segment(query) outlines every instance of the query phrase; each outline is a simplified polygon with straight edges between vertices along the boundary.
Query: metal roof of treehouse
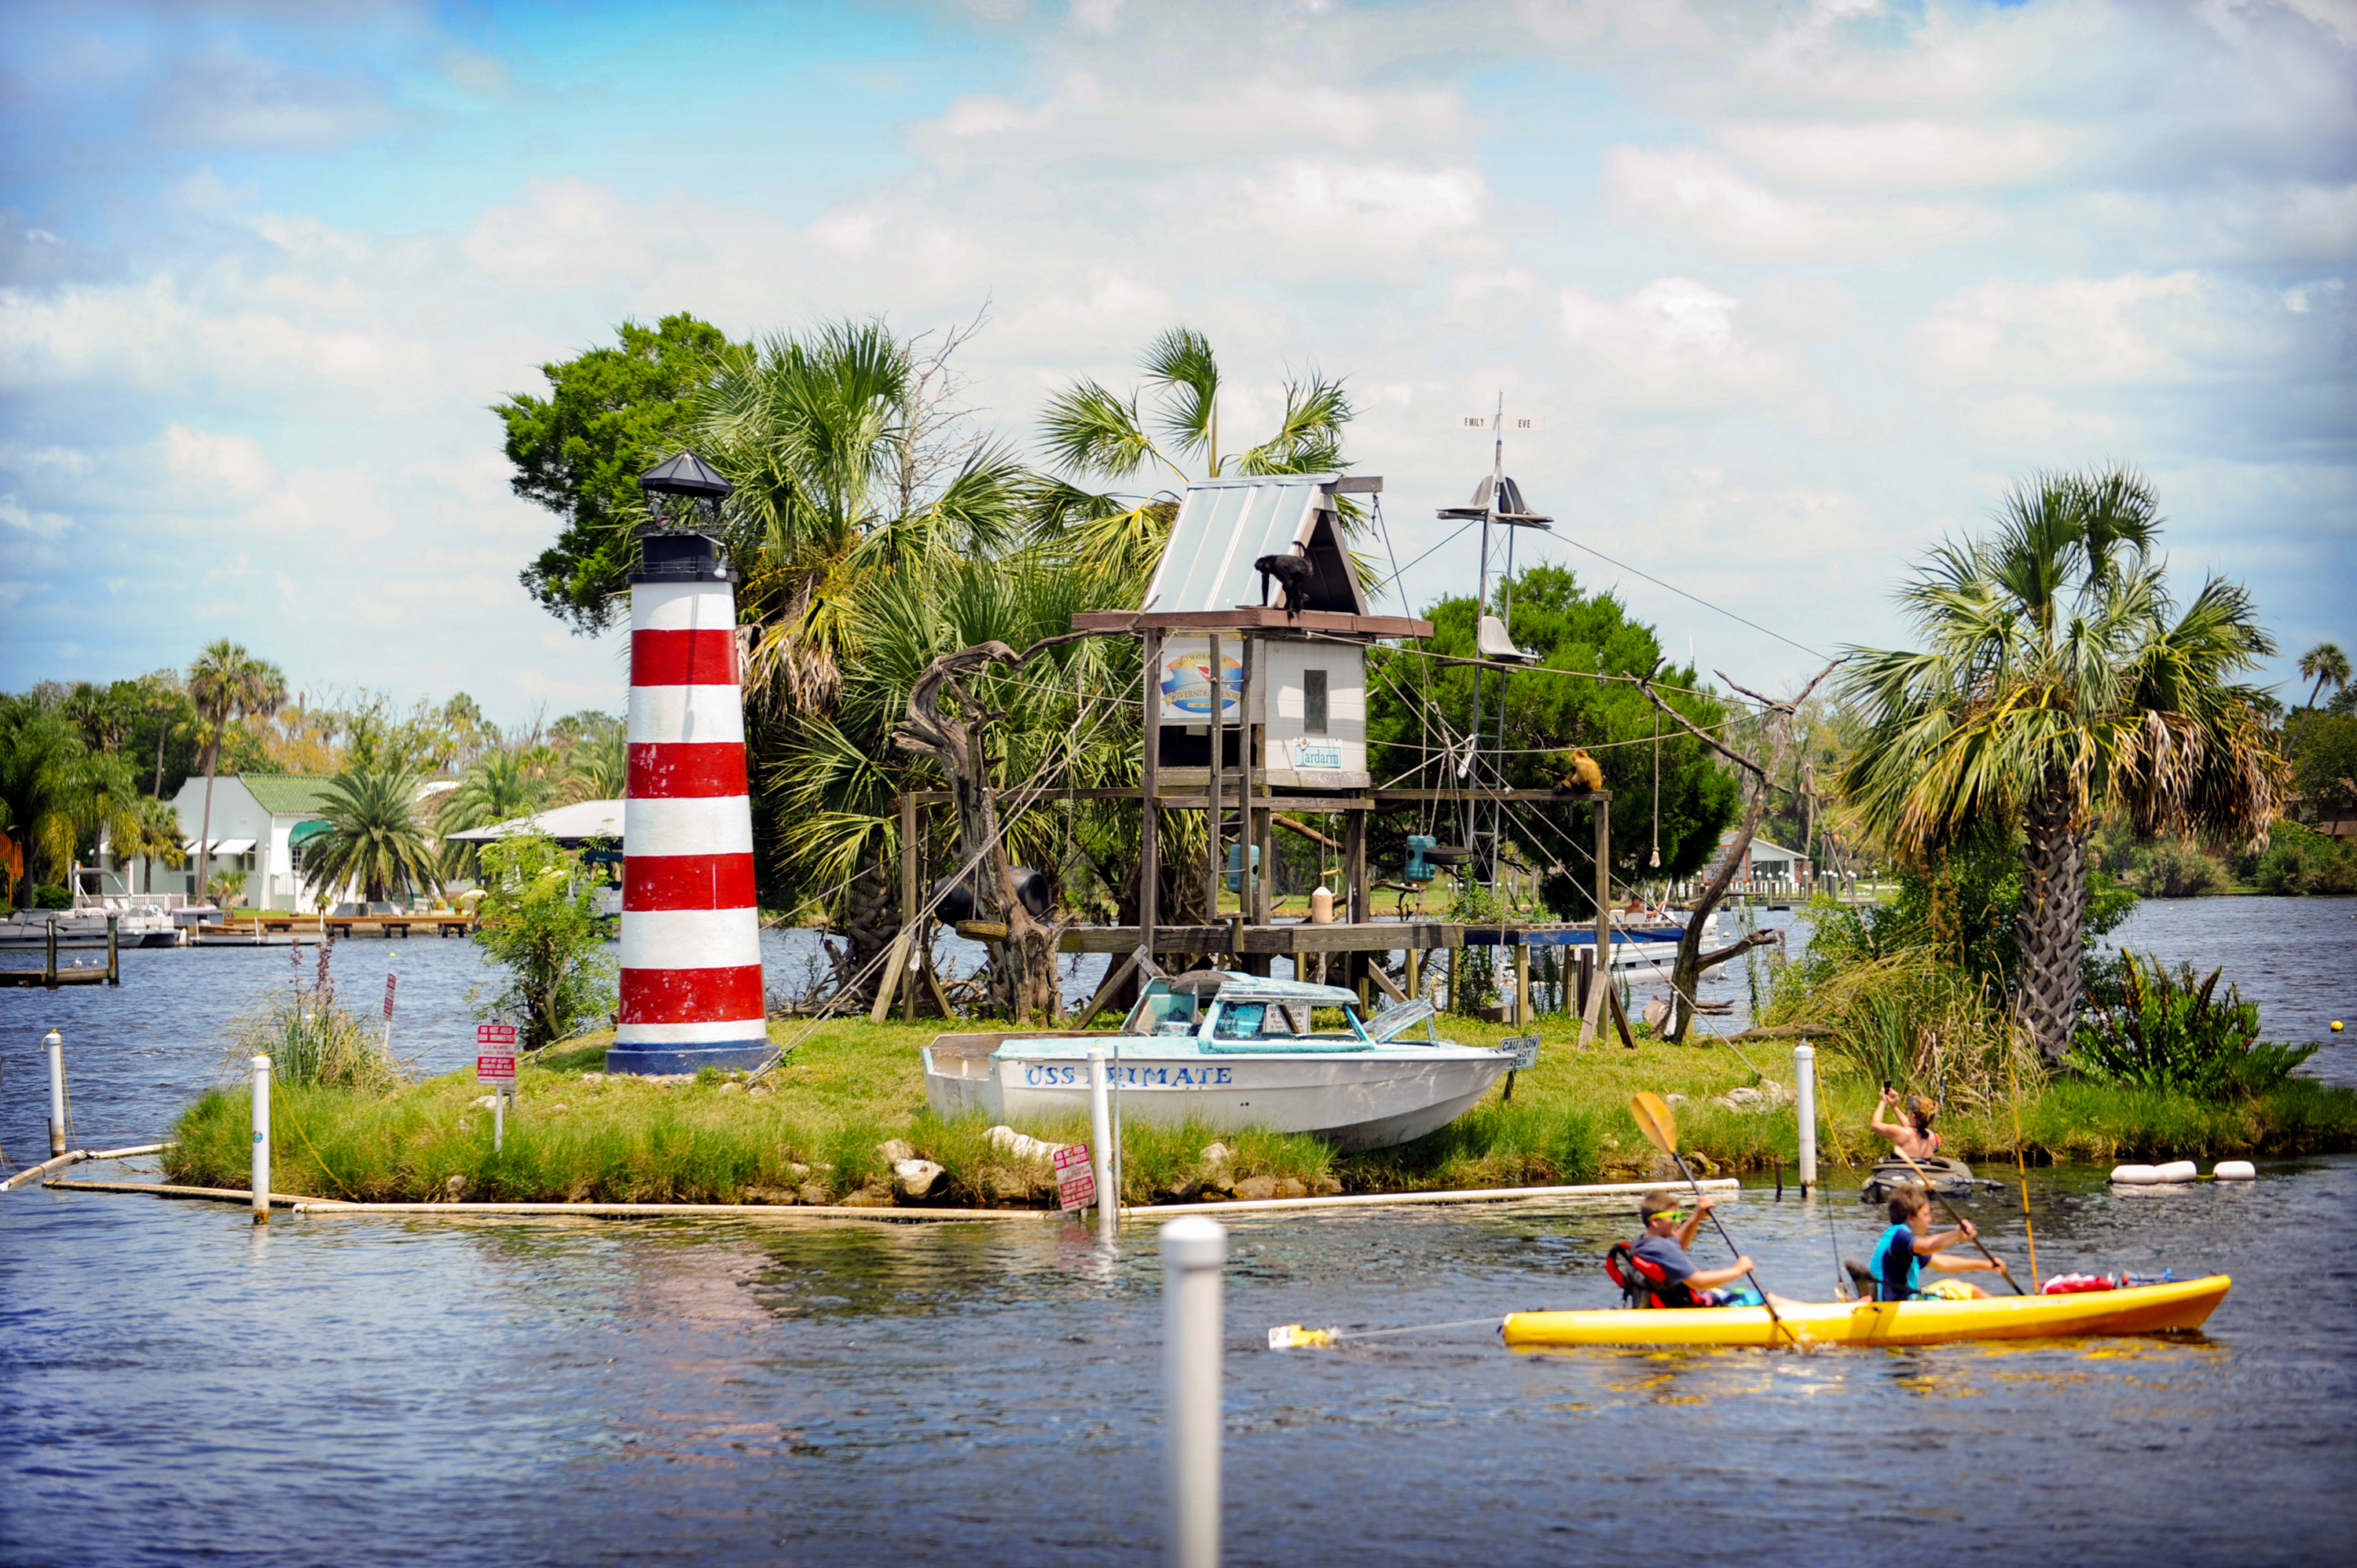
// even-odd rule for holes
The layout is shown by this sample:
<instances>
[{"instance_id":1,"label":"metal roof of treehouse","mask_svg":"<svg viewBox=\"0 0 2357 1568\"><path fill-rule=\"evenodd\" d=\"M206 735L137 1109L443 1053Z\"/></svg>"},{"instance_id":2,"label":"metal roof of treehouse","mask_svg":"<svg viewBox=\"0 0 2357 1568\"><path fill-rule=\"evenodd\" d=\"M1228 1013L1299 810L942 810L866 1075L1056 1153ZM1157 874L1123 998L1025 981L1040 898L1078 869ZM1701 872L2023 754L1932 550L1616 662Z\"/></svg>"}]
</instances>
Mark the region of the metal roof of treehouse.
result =
<instances>
[{"instance_id":1,"label":"metal roof of treehouse","mask_svg":"<svg viewBox=\"0 0 2357 1568\"><path fill-rule=\"evenodd\" d=\"M1161 558L1141 606L1146 613L1218 612L1265 603L1267 597L1255 560L1289 552L1305 556L1312 567L1304 608L1360 616L1371 613L1340 532L1336 496L1345 476L1330 473L1208 479L1189 485Z\"/></svg>"}]
</instances>

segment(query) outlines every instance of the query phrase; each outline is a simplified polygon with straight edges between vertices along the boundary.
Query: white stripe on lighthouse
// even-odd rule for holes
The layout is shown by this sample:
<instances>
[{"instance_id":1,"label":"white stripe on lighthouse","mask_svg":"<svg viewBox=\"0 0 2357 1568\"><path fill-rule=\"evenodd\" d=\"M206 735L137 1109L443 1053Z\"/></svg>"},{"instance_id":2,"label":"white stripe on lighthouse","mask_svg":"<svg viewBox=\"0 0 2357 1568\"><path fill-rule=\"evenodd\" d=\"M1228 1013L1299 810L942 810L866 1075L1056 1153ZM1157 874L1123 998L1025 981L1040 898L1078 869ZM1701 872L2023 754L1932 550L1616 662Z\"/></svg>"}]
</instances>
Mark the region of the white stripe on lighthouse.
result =
<instances>
[{"instance_id":1,"label":"white stripe on lighthouse","mask_svg":"<svg viewBox=\"0 0 2357 1568\"><path fill-rule=\"evenodd\" d=\"M698 685L691 686L633 686L629 693L628 738L639 744L742 744L745 737L739 689L732 685Z\"/></svg>"},{"instance_id":2,"label":"white stripe on lighthouse","mask_svg":"<svg viewBox=\"0 0 2357 1568\"><path fill-rule=\"evenodd\" d=\"M736 966L759 962L759 915L755 908L626 911L620 940L620 966L626 970L679 970Z\"/></svg>"},{"instance_id":3,"label":"white stripe on lighthouse","mask_svg":"<svg viewBox=\"0 0 2357 1568\"><path fill-rule=\"evenodd\" d=\"M631 855L672 856L751 854L753 848L748 798L739 797L632 799L625 800L625 851Z\"/></svg>"}]
</instances>

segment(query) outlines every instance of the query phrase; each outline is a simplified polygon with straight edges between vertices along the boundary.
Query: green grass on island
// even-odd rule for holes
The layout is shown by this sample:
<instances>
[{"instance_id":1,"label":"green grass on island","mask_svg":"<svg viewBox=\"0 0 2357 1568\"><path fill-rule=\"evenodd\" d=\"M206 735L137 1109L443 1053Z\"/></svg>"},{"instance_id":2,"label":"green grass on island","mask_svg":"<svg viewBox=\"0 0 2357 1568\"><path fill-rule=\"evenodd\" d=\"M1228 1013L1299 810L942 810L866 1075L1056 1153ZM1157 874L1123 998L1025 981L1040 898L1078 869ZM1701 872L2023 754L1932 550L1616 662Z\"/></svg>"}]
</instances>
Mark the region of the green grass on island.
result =
<instances>
[{"instance_id":1,"label":"green grass on island","mask_svg":"<svg viewBox=\"0 0 2357 1568\"><path fill-rule=\"evenodd\" d=\"M594 1036L523 1066L499 1153L481 1090L466 1070L382 1090L279 1085L272 1135L277 1191L366 1201L600 1201L773 1204L895 1203L888 1140L945 1167L929 1207L1049 1207L1054 1197L1047 1161L1018 1158L993 1144L981 1117L942 1121L927 1110L918 1050L941 1026L772 1023L772 1039L797 1048L750 1089L723 1074L674 1084L597 1077L608 1036ZM1721 1098L1756 1080L1736 1050L1721 1046L1570 1046L1574 1032L1548 1019L1539 1063L1448 1127L1401 1148L1343 1155L1309 1135L1125 1123L1123 1201L1133 1206L1222 1197L1461 1189L1646 1178L1656 1169L1627 1107L1639 1089L1675 1096L1681 1140L1700 1175L1763 1170L1796 1160L1796 1125L1790 1104L1745 1110ZM2021 1091L2018 1142L2031 1163L2300 1155L2357 1149L2357 1092L2297 1078L2258 1094L2222 1101L2060 1079ZM165 1164L172 1180L232 1189L247 1185L251 1098L240 1084L206 1092L181 1115ZM1866 1131L1877 1085L1829 1051L1820 1055L1820 1158L1834 1169L1865 1165L1885 1147ZM2017 1107L2001 1097L1981 1105L1952 1101L1941 1122L1947 1152L1975 1163L2012 1162ZM1751 1041L1738 1047L1772 1081L1790 1083L1792 1053L1782 1041ZM1057 1144L1088 1137L1085 1114L1019 1130ZM1496 1043L1507 1028L1451 1016L1446 1031L1465 1043ZM1200 1155L1216 1141L1232 1155L1216 1170Z\"/></svg>"}]
</instances>

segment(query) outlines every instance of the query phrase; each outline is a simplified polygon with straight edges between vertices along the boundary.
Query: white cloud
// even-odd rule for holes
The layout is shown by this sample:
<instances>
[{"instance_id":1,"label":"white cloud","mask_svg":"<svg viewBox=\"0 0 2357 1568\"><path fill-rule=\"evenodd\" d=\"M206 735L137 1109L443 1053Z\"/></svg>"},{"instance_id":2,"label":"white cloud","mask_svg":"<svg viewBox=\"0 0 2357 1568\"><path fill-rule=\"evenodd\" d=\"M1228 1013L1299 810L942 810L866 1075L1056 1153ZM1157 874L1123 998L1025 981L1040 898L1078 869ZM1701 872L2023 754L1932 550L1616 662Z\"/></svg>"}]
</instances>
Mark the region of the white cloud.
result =
<instances>
[{"instance_id":1,"label":"white cloud","mask_svg":"<svg viewBox=\"0 0 2357 1568\"><path fill-rule=\"evenodd\" d=\"M1605 188L1616 217L1625 223L1656 230L1674 239L1701 243L1727 257L1749 261L1834 260L1857 262L1905 256L1995 234L2007 225L2002 215L1965 203L1844 200L1786 196L1743 177L1709 154L1695 148L1650 149L1624 145L1609 148L1603 158Z\"/></svg>"},{"instance_id":2,"label":"white cloud","mask_svg":"<svg viewBox=\"0 0 2357 1568\"><path fill-rule=\"evenodd\" d=\"M2066 156L2065 136L2042 125L1985 126L1920 119L1867 124L1740 124L1721 129L1717 138L1731 153L1770 175L1804 184L1860 190L1941 191L2013 183L2046 174Z\"/></svg>"},{"instance_id":3,"label":"white cloud","mask_svg":"<svg viewBox=\"0 0 2357 1568\"><path fill-rule=\"evenodd\" d=\"M2040 392L2018 390L1968 403L1962 411L1963 424L1975 438L1994 447L2028 452L2061 446L2074 446L2108 441L2119 433L2119 422L2100 413L2067 409Z\"/></svg>"},{"instance_id":4,"label":"white cloud","mask_svg":"<svg viewBox=\"0 0 2357 1568\"><path fill-rule=\"evenodd\" d=\"M1671 47L1703 48L1714 41L1711 27L1683 0L1525 0L1518 8L1518 18L1537 37L1554 44L1583 44L1609 35L1624 46L1638 48Z\"/></svg>"},{"instance_id":5,"label":"white cloud","mask_svg":"<svg viewBox=\"0 0 2357 1568\"><path fill-rule=\"evenodd\" d=\"M1913 332L1914 362L1930 380L1948 383L2024 383L2035 386L2080 385L2176 379L2188 371L2177 347L2186 337L2182 315L2197 306L2202 284L2189 270L2160 276L2131 274L2111 279L2064 279L2044 284L1996 279L1967 289L1935 306Z\"/></svg>"},{"instance_id":6,"label":"white cloud","mask_svg":"<svg viewBox=\"0 0 2357 1568\"><path fill-rule=\"evenodd\" d=\"M29 510L13 494L0 496L0 526L36 538L48 539L61 535L70 524L71 520L59 513Z\"/></svg>"},{"instance_id":7,"label":"white cloud","mask_svg":"<svg viewBox=\"0 0 2357 1568\"><path fill-rule=\"evenodd\" d=\"M259 442L249 436L216 435L175 423L167 428L163 442L165 467L187 500L192 505L250 501L266 492L275 481L275 472Z\"/></svg>"},{"instance_id":8,"label":"white cloud","mask_svg":"<svg viewBox=\"0 0 2357 1568\"><path fill-rule=\"evenodd\" d=\"M1577 285L1564 289L1559 302L1565 329L1574 347L1599 362L1616 377L1609 394L1627 391L1652 403L1750 395L1783 374L1782 362L1740 334L1736 320L1739 301L1684 277L1658 279L1616 304L1599 299Z\"/></svg>"},{"instance_id":9,"label":"white cloud","mask_svg":"<svg viewBox=\"0 0 2357 1568\"><path fill-rule=\"evenodd\" d=\"M199 50L184 57L151 96L145 117L149 133L166 141L200 146L281 148L312 152L329 150L387 125L393 119L374 82L349 76L335 76L250 54L232 45Z\"/></svg>"}]
</instances>

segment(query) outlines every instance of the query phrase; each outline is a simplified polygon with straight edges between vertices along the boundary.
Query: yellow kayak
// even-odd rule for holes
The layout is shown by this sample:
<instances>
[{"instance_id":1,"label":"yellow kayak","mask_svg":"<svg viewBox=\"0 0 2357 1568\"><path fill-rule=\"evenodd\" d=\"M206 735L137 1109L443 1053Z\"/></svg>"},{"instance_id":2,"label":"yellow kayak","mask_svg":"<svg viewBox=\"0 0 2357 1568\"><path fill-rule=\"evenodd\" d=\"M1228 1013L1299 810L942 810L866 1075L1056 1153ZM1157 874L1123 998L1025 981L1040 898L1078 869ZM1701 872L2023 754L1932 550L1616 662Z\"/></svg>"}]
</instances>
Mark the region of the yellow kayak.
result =
<instances>
[{"instance_id":1,"label":"yellow kayak","mask_svg":"<svg viewBox=\"0 0 2357 1568\"><path fill-rule=\"evenodd\" d=\"M1781 1312L1785 1327L1820 1344L1909 1346L1960 1341L2137 1333L2200 1327L2227 1294L2232 1279L2223 1274L2103 1292L1953 1301L1931 1300L1887 1304L1868 1302L1796 1305ZM1763 1306L1715 1308L1527 1312L1507 1316L1502 1331L1507 1346L1525 1348L1587 1345L1674 1345L1762 1347L1787 1343Z\"/></svg>"}]
</instances>

